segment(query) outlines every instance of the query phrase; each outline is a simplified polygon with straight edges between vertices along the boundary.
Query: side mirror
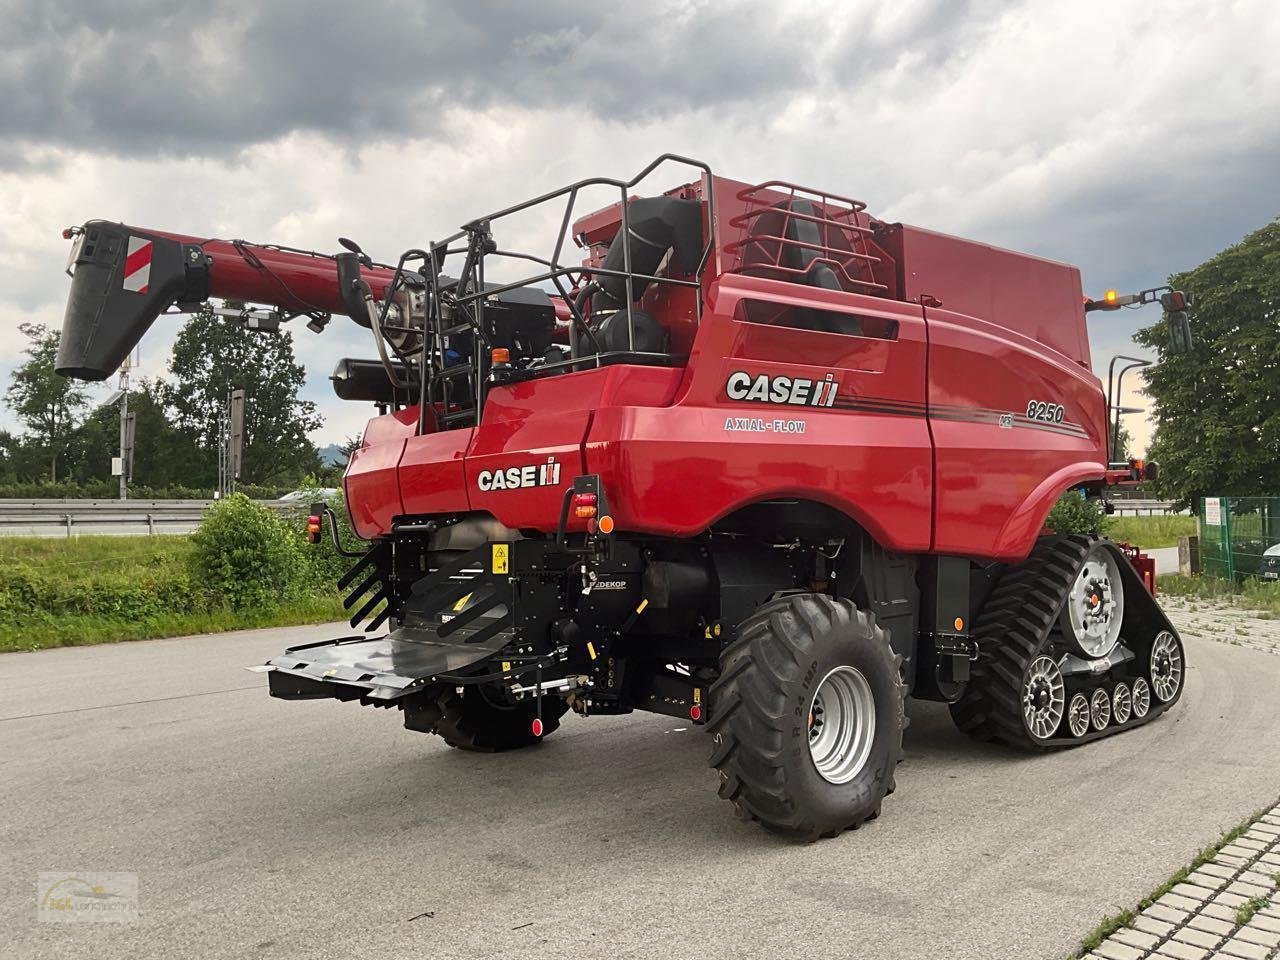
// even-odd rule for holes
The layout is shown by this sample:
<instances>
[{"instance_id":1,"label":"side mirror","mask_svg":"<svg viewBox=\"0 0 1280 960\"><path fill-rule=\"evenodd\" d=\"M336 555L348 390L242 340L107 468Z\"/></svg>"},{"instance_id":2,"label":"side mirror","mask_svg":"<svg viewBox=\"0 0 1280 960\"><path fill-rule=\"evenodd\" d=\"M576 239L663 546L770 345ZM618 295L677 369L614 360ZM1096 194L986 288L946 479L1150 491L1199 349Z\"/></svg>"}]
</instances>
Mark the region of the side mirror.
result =
<instances>
[{"instance_id":1,"label":"side mirror","mask_svg":"<svg viewBox=\"0 0 1280 960\"><path fill-rule=\"evenodd\" d=\"M357 255L358 262L367 268L372 268L373 265L371 257L364 253L358 243L346 237L338 237L339 244L347 250Z\"/></svg>"},{"instance_id":2,"label":"side mirror","mask_svg":"<svg viewBox=\"0 0 1280 960\"><path fill-rule=\"evenodd\" d=\"M1182 355L1191 352L1193 343L1189 319L1186 310L1191 300L1181 291L1170 291L1159 296L1164 312L1168 333L1168 350L1171 354Z\"/></svg>"}]
</instances>

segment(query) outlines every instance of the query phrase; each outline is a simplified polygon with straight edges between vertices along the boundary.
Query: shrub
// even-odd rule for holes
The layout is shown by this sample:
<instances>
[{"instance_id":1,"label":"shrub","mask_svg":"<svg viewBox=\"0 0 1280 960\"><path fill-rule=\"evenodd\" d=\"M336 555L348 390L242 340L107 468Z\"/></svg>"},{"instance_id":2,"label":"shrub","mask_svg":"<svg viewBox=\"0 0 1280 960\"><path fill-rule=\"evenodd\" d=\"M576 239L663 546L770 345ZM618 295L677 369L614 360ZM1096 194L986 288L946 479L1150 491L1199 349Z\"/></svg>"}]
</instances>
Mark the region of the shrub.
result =
<instances>
[{"instance_id":1,"label":"shrub","mask_svg":"<svg viewBox=\"0 0 1280 960\"><path fill-rule=\"evenodd\" d=\"M213 505L196 533L192 536L191 573L195 583L229 605L239 609L274 606L299 598L305 591L306 565L297 540L286 524L265 507L239 492Z\"/></svg>"},{"instance_id":2,"label":"shrub","mask_svg":"<svg viewBox=\"0 0 1280 960\"><path fill-rule=\"evenodd\" d=\"M1069 490L1061 496L1050 512L1045 524L1057 533L1064 534L1101 534L1105 528L1106 515L1100 500L1087 498L1079 490Z\"/></svg>"},{"instance_id":3,"label":"shrub","mask_svg":"<svg viewBox=\"0 0 1280 960\"><path fill-rule=\"evenodd\" d=\"M336 582L356 561L352 558L342 556L334 549L328 527L329 520L325 520L326 529L320 543L312 545L307 542L306 526L310 505L321 500L317 487L315 496L302 501L297 510L288 514L285 519L297 543L301 544L306 567L308 584L314 591L329 592L336 590ZM364 553L368 548L368 544L357 537L352 528L343 493L340 491L326 500L336 516L339 539L343 548L349 551Z\"/></svg>"}]
</instances>

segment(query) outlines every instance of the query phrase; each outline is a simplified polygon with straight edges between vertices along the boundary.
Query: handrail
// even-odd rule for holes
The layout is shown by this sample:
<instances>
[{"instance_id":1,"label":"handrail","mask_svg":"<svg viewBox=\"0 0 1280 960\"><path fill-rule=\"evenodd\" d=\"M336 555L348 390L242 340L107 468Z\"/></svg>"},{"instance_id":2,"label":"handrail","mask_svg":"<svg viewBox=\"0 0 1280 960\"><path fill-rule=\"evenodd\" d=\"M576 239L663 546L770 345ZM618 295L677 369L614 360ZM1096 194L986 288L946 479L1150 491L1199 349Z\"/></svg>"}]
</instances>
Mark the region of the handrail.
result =
<instances>
[{"instance_id":1,"label":"handrail","mask_svg":"<svg viewBox=\"0 0 1280 960\"><path fill-rule=\"evenodd\" d=\"M458 232L428 245L431 285L420 363L426 374L421 378L418 434L425 431L427 406L434 401L436 380L442 381L443 399L447 406L450 380L437 365L445 359L444 330L446 310L463 314L466 323L478 331L472 357L474 422L479 423L490 357L480 348L479 337L483 336L485 303L488 298L518 288L551 283L567 305L573 330L582 329L594 343L588 320L576 302L577 284L585 274L620 277L625 281L628 343L629 352L635 351L635 336L633 284L637 281L695 288L695 317L700 322L703 307L702 278L715 246L714 178L709 164L676 154L663 153L626 181L602 176L581 180L467 222ZM692 280L635 273L632 268L630 243L623 243L623 270L562 264L560 260L572 221L574 208L581 190L594 186L614 187L620 191L620 236L631 235L628 192L664 163L685 164L702 171L707 209L706 239ZM566 202L551 256L547 259L520 251L498 250L490 232L495 221L561 198ZM487 288L483 280L485 259L492 255L531 261L547 268L542 272ZM446 303L439 285L439 272L446 256L459 252L448 247L466 237L466 258L455 292ZM598 348L592 358L578 356L578 338L571 337L569 370L588 362L600 366L603 358ZM560 368L561 363L539 367L543 373ZM574 283L572 291L561 282L567 277Z\"/></svg>"}]
</instances>

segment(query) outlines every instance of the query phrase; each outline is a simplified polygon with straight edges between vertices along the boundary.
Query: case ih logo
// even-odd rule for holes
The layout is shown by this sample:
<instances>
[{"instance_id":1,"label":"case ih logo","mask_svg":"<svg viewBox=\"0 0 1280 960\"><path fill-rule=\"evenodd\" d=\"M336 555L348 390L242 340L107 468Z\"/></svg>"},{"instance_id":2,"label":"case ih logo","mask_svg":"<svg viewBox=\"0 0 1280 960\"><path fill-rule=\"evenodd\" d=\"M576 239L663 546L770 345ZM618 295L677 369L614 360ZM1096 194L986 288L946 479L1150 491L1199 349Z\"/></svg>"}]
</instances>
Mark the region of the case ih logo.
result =
<instances>
[{"instance_id":1,"label":"case ih logo","mask_svg":"<svg viewBox=\"0 0 1280 960\"><path fill-rule=\"evenodd\" d=\"M833 406L839 386L832 373L821 380L784 376L756 375L739 371L731 374L726 383L726 393L731 400L804 406Z\"/></svg>"},{"instance_id":2,"label":"case ih logo","mask_svg":"<svg viewBox=\"0 0 1280 960\"><path fill-rule=\"evenodd\" d=\"M496 470L485 470L480 472L477 478L477 484L480 490L485 492L501 490L557 485L559 482L561 465L552 458L545 463L538 465L533 464Z\"/></svg>"}]
</instances>

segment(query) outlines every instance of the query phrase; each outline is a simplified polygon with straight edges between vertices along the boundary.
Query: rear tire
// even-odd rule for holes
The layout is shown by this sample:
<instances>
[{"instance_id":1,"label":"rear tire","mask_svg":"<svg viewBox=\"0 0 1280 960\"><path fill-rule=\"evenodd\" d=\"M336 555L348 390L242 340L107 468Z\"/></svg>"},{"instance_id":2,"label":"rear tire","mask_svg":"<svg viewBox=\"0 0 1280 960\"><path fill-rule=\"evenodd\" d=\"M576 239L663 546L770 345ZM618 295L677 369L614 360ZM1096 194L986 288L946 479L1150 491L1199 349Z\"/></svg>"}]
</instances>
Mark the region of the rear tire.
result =
<instances>
[{"instance_id":1,"label":"rear tire","mask_svg":"<svg viewBox=\"0 0 1280 960\"><path fill-rule=\"evenodd\" d=\"M721 776L720 796L732 802L739 815L779 834L810 841L833 835L879 816L883 798L893 790L895 768L901 757L905 690L887 632L877 626L873 615L859 610L850 602L818 594L801 594L765 603L739 626L737 639L721 654L721 675L709 691L713 751L711 761Z\"/></svg>"},{"instance_id":2,"label":"rear tire","mask_svg":"<svg viewBox=\"0 0 1280 960\"><path fill-rule=\"evenodd\" d=\"M532 728L537 706L533 700L507 701L502 696L502 692L476 685L464 686L461 693L451 687L441 694L438 704L441 714L434 731L451 746L467 751L492 753L532 746L556 730L568 706L562 698L546 695L542 699L542 735L535 736Z\"/></svg>"}]
</instances>

